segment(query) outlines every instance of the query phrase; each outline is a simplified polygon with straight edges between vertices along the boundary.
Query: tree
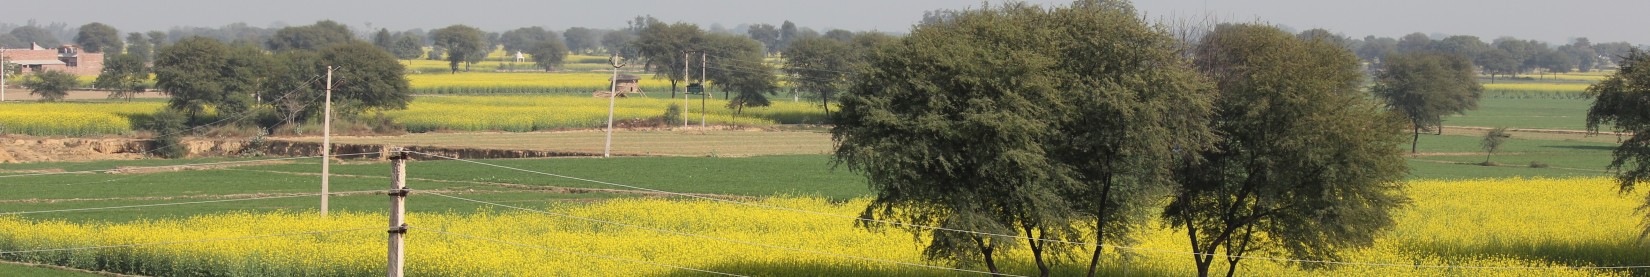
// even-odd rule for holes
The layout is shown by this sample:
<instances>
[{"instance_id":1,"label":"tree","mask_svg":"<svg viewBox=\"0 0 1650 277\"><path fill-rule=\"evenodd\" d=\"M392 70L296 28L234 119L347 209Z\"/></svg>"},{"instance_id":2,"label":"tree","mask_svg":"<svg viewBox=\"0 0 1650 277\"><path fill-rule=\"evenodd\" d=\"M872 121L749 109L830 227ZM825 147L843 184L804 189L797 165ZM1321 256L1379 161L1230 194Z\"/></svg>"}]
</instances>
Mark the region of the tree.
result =
<instances>
[{"instance_id":1,"label":"tree","mask_svg":"<svg viewBox=\"0 0 1650 277\"><path fill-rule=\"evenodd\" d=\"M52 70L47 71L35 74L26 80L22 86L31 90L30 94L39 96L41 102L53 102L63 100L67 95L68 91L72 90L78 83L76 76L62 71Z\"/></svg>"},{"instance_id":2,"label":"tree","mask_svg":"<svg viewBox=\"0 0 1650 277\"><path fill-rule=\"evenodd\" d=\"M910 35L869 56L867 70L854 81L834 118L835 163L866 175L876 196L860 215L867 220L885 220L971 232L959 232L895 225L926 240L925 257L970 266L983 262L986 270L1001 272L995 256L1019 245L1027 246L1042 275L1049 275L1048 258L1071 251L1074 245L1048 243L1052 240L1079 240L1092 235L1094 244L1124 243L1135 225L1141 225L1171 183L1171 168L1180 161L1175 152L1204 149L1213 138L1204 122L1212 112L1213 88L1178 55L1173 38L1151 26L1120 1L1079 1L1071 6L1047 9L1016 2L988 9L957 12L943 22L915 26ZM873 228L888 226L866 220L865 226ZM1087 224L1102 231L1089 234Z\"/></svg>"},{"instance_id":3,"label":"tree","mask_svg":"<svg viewBox=\"0 0 1650 277\"><path fill-rule=\"evenodd\" d=\"M255 57L232 57L236 52L249 53L245 51L238 51L214 39L203 37L188 37L157 51L153 69L156 80L156 87L171 96L169 103L169 107L187 114L189 118L193 118L203 112L208 105L217 107L221 114L232 114L250 107L253 83L246 74L252 74L250 66L256 66L249 62ZM242 61L231 62L234 58Z\"/></svg>"},{"instance_id":4,"label":"tree","mask_svg":"<svg viewBox=\"0 0 1650 277\"><path fill-rule=\"evenodd\" d=\"M1532 58L1539 54L1541 50L1546 48L1545 45L1537 42L1522 40L1510 37L1503 37L1495 40L1492 44L1495 48L1502 50L1508 56L1504 57L1511 60L1515 65L1516 69L1504 73L1510 74L1515 77L1519 74L1535 67L1535 63L1530 62Z\"/></svg>"},{"instance_id":5,"label":"tree","mask_svg":"<svg viewBox=\"0 0 1650 277\"><path fill-rule=\"evenodd\" d=\"M747 31L749 37L762 43L766 49L765 53L768 54L778 53L780 50L780 34L778 28L770 24L763 23L750 26Z\"/></svg>"},{"instance_id":6,"label":"tree","mask_svg":"<svg viewBox=\"0 0 1650 277\"><path fill-rule=\"evenodd\" d=\"M547 71L552 71L563 64L568 52L566 46L559 40L551 39L537 42L534 46L526 50L536 65Z\"/></svg>"},{"instance_id":7,"label":"tree","mask_svg":"<svg viewBox=\"0 0 1650 277\"><path fill-rule=\"evenodd\" d=\"M1498 127L1487 132L1481 141L1481 147L1487 151L1486 159L1483 165L1488 166L1494 165L1491 161L1494 152L1500 149L1505 140L1510 137L1506 127Z\"/></svg>"},{"instance_id":8,"label":"tree","mask_svg":"<svg viewBox=\"0 0 1650 277\"><path fill-rule=\"evenodd\" d=\"M419 58L423 53L423 39L414 34L403 33L394 42L390 50L393 55L397 58L405 60L409 60Z\"/></svg>"},{"instance_id":9,"label":"tree","mask_svg":"<svg viewBox=\"0 0 1650 277\"><path fill-rule=\"evenodd\" d=\"M853 64L858 62L846 43L827 38L808 38L795 41L785 50L786 56L784 71L792 77L792 83L801 91L818 93L822 108L827 118L831 116L830 107L832 100L832 94L840 90L847 82L848 73L853 70Z\"/></svg>"},{"instance_id":10,"label":"tree","mask_svg":"<svg viewBox=\"0 0 1650 277\"><path fill-rule=\"evenodd\" d=\"M390 110L405 109L412 98L409 81L405 78L405 67L390 53L363 42L351 42L328 47L319 52L321 66L330 65L340 69L334 71L334 100L349 103L353 108L340 110L342 115L347 116L371 110Z\"/></svg>"},{"instance_id":11,"label":"tree","mask_svg":"<svg viewBox=\"0 0 1650 277\"><path fill-rule=\"evenodd\" d=\"M373 45L385 50L388 51L393 48L395 39L393 35L385 28L381 28L378 32L374 34L373 41Z\"/></svg>"},{"instance_id":12,"label":"tree","mask_svg":"<svg viewBox=\"0 0 1650 277\"><path fill-rule=\"evenodd\" d=\"M1485 72L1491 74L1491 83L1495 83L1497 74L1510 75L1516 75L1519 69L1521 63L1507 51L1503 49L1495 48L1497 49L1489 49L1482 53L1477 59L1477 63L1480 64Z\"/></svg>"},{"instance_id":13,"label":"tree","mask_svg":"<svg viewBox=\"0 0 1650 277\"><path fill-rule=\"evenodd\" d=\"M614 54L627 59L635 59L640 57L632 43L635 39L634 35L628 32L618 31L604 33L601 43L602 47L610 54Z\"/></svg>"},{"instance_id":14,"label":"tree","mask_svg":"<svg viewBox=\"0 0 1650 277\"><path fill-rule=\"evenodd\" d=\"M799 34L799 31L796 25L790 21L787 20L783 22L778 31L779 36L774 49L783 49L788 48L789 44L797 39Z\"/></svg>"},{"instance_id":15,"label":"tree","mask_svg":"<svg viewBox=\"0 0 1650 277\"><path fill-rule=\"evenodd\" d=\"M1192 152L1197 156L1176 169L1178 185L1162 216L1172 226L1186 230L1199 276L1207 276L1216 258L1226 261L1228 277L1233 275L1245 255L1258 251L1277 251L1299 260L1336 260L1341 249L1370 246L1378 233L1393 226L1393 211L1407 201L1399 189L1407 168L1395 144L1400 141L1401 120L1360 93L1362 76L1355 55L1324 40L1301 40L1272 26L1222 24L1201 38L1194 51L1197 67L1215 80L1220 95L1210 125L1224 138L1212 148Z\"/></svg>"},{"instance_id":16,"label":"tree","mask_svg":"<svg viewBox=\"0 0 1650 277\"><path fill-rule=\"evenodd\" d=\"M121 39L119 31L112 27L103 23L93 22L80 27L78 32L74 40L78 44L87 52L98 53L111 52L118 55L124 48L124 44Z\"/></svg>"},{"instance_id":17,"label":"tree","mask_svg":"<svg viewBox=\"0 0 1650 277\"><path fill-rule=\"evenodd\" d=\"M22 47L26 47L31 43L40 45L46 47L52 47L61 44L57 37L46 30L40 27L32 25L27 25L13 29L8 33L23 43Z\"/></svg>"},{"instance_id":18,"label":"tree","mask_svg":"<svg viewBox=\"0 0 1650 277\"><path fill-rule=\"evenodd\" d=\"M1476 59L1482 55L1485 51L1490 51L1491 47L1475 36L1463 35L1456 35L1437 41L1434 45L1434 50L1438 52L1458 56L1470 60Z\"/></svg>"},{"instance_id":19,"label":"tree","mask_svg":"<svg viewBox=\"0 0 1650 277\"><path fill-rule=\"evenodd\" d=\"M826 32L823 37L843 43L848 43L852 41L855 36L853 32L847 30L837 29L833 29Z\"/></svg>"},{"instance_id":20,"label":"tree","mask_svg":"<svg viewBox=\"0 0 1650 277\"><path fill-rule=\"evenodd\" d=\"M1429 36L1422 33L1416 32L1403 36L1398 40L1397 49L1397 53L1408 53L1426 51L1431 50L1433 43Z\"/></svg>"},{"instance_id":21,"label":"tree","mask_svg":"<svg viewBox=\"0 0 1650 277\"><path fill-rule=\"evenodd\" d=\"M1398 51L1397 50L1398 41L1396 39L1385 37L1378 38L1373 36L1367 36L1363 39L1364 43L1360 46L1356 52L1358 57L1364 60L1371 61L1376 61Z\"/></svg>"},{"instance_id":22,"label":"tree","mask_svg":"<svg viewBox=\"0 0 1650 277\"><path fill-rule=\"evenodd\" d=\"M323 20L311 25L283 28L275 32L274 36L267 40L266 45L271 50L277 51L297 49L318 50L333 45L354 41L354 35L347 27L331 20Z\"/></svg>"},{"instance_id":23,"label":"tree","mask_svg":"<svg viewBox=\"0 0 1650 277\"><path fill-rule=\"evenodd\" d=\"M168 36L167 33L158 31L150 31L145 33L148 38L153 49L157 50L162 48L167 45Z\"/></svg>"},{"instance_id":24,"label":"tree","mask_svg":"<svg viewBox=\"0 0 1650 277\"><path fill-rule=\"evenodd\" d=\"M153 45L146 39L142 33L134 32L128 34L126 39L128 44L126 53L136 56L141 63L147 63L152 60L153 52Z\"/></svg>"},{"instance_id":25,"label":"tree","mask_svg":"<svg viewBox=\"0 0 1650 277\"><path fill-rule=\"evenodd\" d=\"M707 76L701 76L722 89L729 100L727 107L741 114L744 107L763 107L772 104L766 96L776 93L778 89L778 82L774 67L764 62L764 47L758 42L743 36L715 33L703 35L692 48L705 50L705 56L714 60L706 70ZM697 57L692 57L691 61L697 65Z\"/></svg>"},{"instance_id":26,"label":"tree","mask_svg":"<svg viewBox=\"0 0 1650 277\"><path fill-rule=\"evenodd\" d=\"M565 30L562 35L566 45L570 50L579 53L591 53L600 46L600 38L597 34L597 30L581 27L572 27Z\"/></svg>"},{"instance_id":27,"label":"tree","mask_svg":"<svg viewBox=\"0 0 1650 277\"><path fill-rule=\"evenodd\" d=\"M522 52L535 50L539 46L541 41L554 40L560 45L561 39L556 34L541 27L525 27L504 32L500 37L501 43L507 53ZM564 43L563 47L566 47Z\"/></svg>"},{"instance_id":28,"label":"tree","mask_svg":"<svg viewBox=\"0 0 1650 277\"><path fill-rule=\"evenodd\" d=\"M655 73L654 79L666 79L670 81L672 88L672 99L676 96L679 81L684 80L684 53L697 50L694 46L700 43L704 36L703 32L696 25L685 23L661 24L649 24L632 44L637 48L641 57L647 59L645 66Z\"/></svg>"},{"instance_id":29,"label":"tree","mask_svg":"<svg viewBox=\"0 0 1650 277\"><path fill-rule=\"evenodd\" d=\"M1612 162L1608 168L1614 171L1616 180L1623 193L1634 191L1637 185L1650 180L1650 112L1650 98L1644 97L1646 89L1645 85L1650 83L1650 55L1638 49L1629 49L1626 55L1620 56L1619 69L1607 78L1587 88L1587 93L1595 100L1587 113L1587 128L1590 133L1597 134L1601 125L1610 125L1614 131L1630 134L1612 153ZM1641 238L1650 233L1648 226ZM1650 198L1646 198L1646 203L1650 203Z\"/></svg>"},{"instance_id":30,"label":"tree","mask_svg":"<svg viewBox=\"0 0 1650 277\"><path fill-rule=\"evenodd\" d=\"M485 43L482 38L483 32L476 28L460 24L430 31L432 45L445 50L446 59L449 63L452 73L457 73L459 63L467 61L467 57L479 52L486 51L483 47Z\"/></svg>"},{"instance_id":31,"label":"tree","mask_svg":"<svg viewBox=\"0 0 1650 277\"><path fill-rule=\"evenodd\" d=\"M133 95L146 89L145 83L149 78L149 72L140 56L134 54L119 54L105 57L104 68L95 81L93 86L111 91L108 98L113 99L123 98L130 101Z\"/></svg>"},{"instance_id":32,"label":"tree","mask_svg":"<svg viewBox=\"0 0 1650 277\"><path fill-rule=\"evenodd\" d=\"M1467 110L1476 109L1478 99L1482 96L1483 86L1477 83L1471 62L1457 56L1434 53L1407 53L1390 56L1379 73L1374 78L1376 83L1371 90L1392 109L1398 111L1409 119L1414 135L1412 142L1412 154L1417 151L1419 132L1441 125L1442 116L1449 114L1460 114Z\"/></svg>"}]
</instances>

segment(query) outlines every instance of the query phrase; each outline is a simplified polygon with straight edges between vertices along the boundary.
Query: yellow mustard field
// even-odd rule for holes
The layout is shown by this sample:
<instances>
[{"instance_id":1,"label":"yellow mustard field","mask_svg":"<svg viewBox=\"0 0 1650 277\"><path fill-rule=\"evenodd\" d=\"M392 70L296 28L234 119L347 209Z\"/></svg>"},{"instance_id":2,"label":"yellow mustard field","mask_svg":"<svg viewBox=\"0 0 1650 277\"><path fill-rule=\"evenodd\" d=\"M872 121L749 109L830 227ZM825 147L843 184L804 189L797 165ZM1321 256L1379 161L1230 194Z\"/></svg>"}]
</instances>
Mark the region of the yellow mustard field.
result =
<instances>
[{"instance_id":1,"label":"yellow mustard field","mask_svg":"<svg viewBox=\"0 0 1650 277\"><path fill-rule=\"evenodd\" d=\"M572 73L522 72L465 72L454 74L437 73L427 74L411 74L407 75L414 93L425 94L543 94L547 93L568 94L588 94L594 91L606 91L611 89L609 80L612 74L596 72ZM651 94L659 94L668 95L670 91L669 81L653 80L650 74L644 74L640 82L642 90Z\"/></svg>"},{"instance_id":2,"label":"yellow mustard field","mask_svg":"<svg viewBox=\"0 0 1650 277\"><path fill-rule=\"evenodd\" d=\"M527 131L578 128L603 127L607 119L609 99L584 96L427 96L418 98L405 110L386 112L410 131L419 132L444 130L465 131ZM740 115L725 107L727 100L708 100L705 106L707 124L726 125L759 126L787 123L812 123L821 121L824 112L815 103L776 101L769 107L747 108ZM643 120L663 115L670 104L682 105L681 99L645 98L635 97L616 99L614 117L616 121ZM699 122L700 101L694 98L685 109L685 116L695 124Z\"/></svg>"},{"instance_id":3,"label":"yellow mustard field","mask_svg":"<svg viewBox=\"0 0 1650 277\"><path fill-rule=\"evenodd\" d=\"M1585 90L1591 84L1585 83L1492 83L1483 84L1486 91L1520 91L1543 92L1580 92Z\"/></svg>"},{"instance_id":4,"label":"yellow mustard field","mask_svg":"<svg viewBox=\"0 0 1650 277\"><path fill-rule=\"evenodd\" d=\"M134 127L131 118L135 116L152 114L164 104L159 102L84 103L51 103L19 102L17 103L0 103L0 134L19 134L43 136L75 136L130 133Z\"/></svg>"},{"instance_id":5,"label":"yellow mustard field","mask_svg":"<svg viewBox=\"0 0 1650 277\"><path fill-rule=\"evenodd\" d=\"M867 231L842 218L718 202L658 199L623 199L580 205L559 205L546 212L663 230L652 230L500 208L479 208L475 212L418 211L418 199L437 196L413 194L406 253L408 276L697 276L706 275L670 266L756 276L951 276L972 274L910 265L948 266L944 263L922 261L920 238L898 231ZM1573 267L1650 265L1650 255L1636 244L1641 216L1633 213L1645 194L1620 195L1608 178L1530 179L1515 178L1462 181L1415 181L1407 187L1415 203L1399 214L1398 225L1369 248L1344 252L1343 265L1308 272L1286 263L1250 257L1243 263L1238 276L1626 276L1628 271ZM106 245L147 244L143 246L3 254L5 259L147 275L188 275L204 272L236 276L367 276L383 274L385 254L384 214L344 213L321 219L309 211L258 214L229 213L178 220L159 220L112 224L79 224L0 217L0 251L93 247ZM1107 250L1105 274L1135 276L1185 276L1193 273L1192 258L1184 252L1185 234L1149 227L1130 251ZM761 200L759 204L853 216L866 204L866 198L836 204L821 198L784 197ZM1002 254L1000 264L1010 274L1035 274L1024 247ZM1081 275L1087 261L1086 250L1055 261L1057 276ZM241 240L162 244L156 243L323 231L351 231Z\"/></svg>"}]
</instances>

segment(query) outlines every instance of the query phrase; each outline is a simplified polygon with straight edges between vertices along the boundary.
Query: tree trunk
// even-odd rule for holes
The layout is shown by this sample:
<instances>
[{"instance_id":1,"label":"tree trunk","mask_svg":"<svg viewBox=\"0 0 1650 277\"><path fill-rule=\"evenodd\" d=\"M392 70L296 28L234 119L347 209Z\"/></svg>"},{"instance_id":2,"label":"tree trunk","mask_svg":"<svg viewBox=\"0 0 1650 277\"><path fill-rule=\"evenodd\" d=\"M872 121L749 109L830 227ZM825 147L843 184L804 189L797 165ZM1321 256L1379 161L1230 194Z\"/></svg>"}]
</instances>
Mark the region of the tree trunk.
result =
<instances>
[{"instance_id":1,"label":"tree trunk","mask_svg":"<svg viewBox=\"0 0 1650 277\"><path fill-rule=\"evenodd\" d=\"M1412 141L1412 154L1413 154L1417 153L1417 149L1419 134L1419 124L1415 124L1413 125L1414 131L1414 135Z\"/></svg>"},{"instance_id":2,"label":"tree trunk","mask_svg":"<svg viewBox=\"0 0 1650 277\"><path fill-rule=\"evenodd\" d=\"M1109 178L1104 181L1101 194L1100 199L1101 204L1096 214L1097 221L1096 222L1097 226L1096 231L1095 249L1092 256L1087 276L1092 277L1096 276L1098 265L1104 246L1103 233L1104 235L1104 224L1106 217L1106 210L1107 206L1105 201L1109 198L1109 192L1112 183Z\"/></svg>"},{"instance_id":3,"label":"tree trunk","mask_svg":"<svg viewBox=\"0 0 1650 277\"><path fill-rule=\"evenodd\" d=\"M993 276L1003 276L1000 272L993 258L993 248L986 244L982 238L976 237L974 239L981 249L981 253L984 261L987 266L989 272L991 272Z\"/></svg>"},{"instance_id":4,"label":"tree trunk","mask_svg":"<svg viewBox=\"0 0 1650 277\"><path fill-rule=\"evenodd\" d=\"M825 118L821 122L829 124L830 123L831 115L829 108L829 92L822 92L822 107L825 113Z\"/></svg>"},{"instance_id":5,"label":"tree trunk","mask_svg":"<svg viewBox=\"0 0 1650 277\"><path fill-rule=\"evenodd\" d=\"M673 79L670 80L672 90L671 91L671 98L674 99L677 94L677 88L678 84L677 80Z\"/></svg>"},{"instance_id":6,"label":"tree trunk","mask_svg":"<svg viewBox=\"0 0 1650 277\"><path fill-rule=\"evenodd\" d=\"M1028 238L1027 239L1029 245L1040 273L1039 277L1045 277L1049 276L1049 269L1043 258L1043 250L1042 243L1035 238L1042 236L1032 232L1034 228L1025 225L1024 229Z\"/></svg>"}]
</instances>

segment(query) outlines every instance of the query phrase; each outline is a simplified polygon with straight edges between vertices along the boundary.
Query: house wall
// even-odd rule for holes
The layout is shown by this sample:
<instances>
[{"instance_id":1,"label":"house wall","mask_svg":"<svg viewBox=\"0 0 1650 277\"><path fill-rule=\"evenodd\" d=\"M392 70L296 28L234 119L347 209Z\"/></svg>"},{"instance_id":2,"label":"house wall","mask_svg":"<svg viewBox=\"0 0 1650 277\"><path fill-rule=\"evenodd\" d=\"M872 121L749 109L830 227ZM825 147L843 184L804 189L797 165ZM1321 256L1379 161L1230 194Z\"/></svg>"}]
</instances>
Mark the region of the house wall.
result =
<instances>
[{"instance_id":1,"label":"house wall","mask_svg":"<svg viewBox=\"0 0 1650 277\"><path fill-rule=\"evenodd\" d=\"M84 76L95 76L100 73L103 67L104 53L93 53L81 52L77 55L76 66L70 67L63 65L43 65L41 70L55 70L64 71L72 74ZM58 55L58 49L52 49L39 50L17 49L5 49L4 54L6 60L59 60Z\"/></svg>"}]
</instances>

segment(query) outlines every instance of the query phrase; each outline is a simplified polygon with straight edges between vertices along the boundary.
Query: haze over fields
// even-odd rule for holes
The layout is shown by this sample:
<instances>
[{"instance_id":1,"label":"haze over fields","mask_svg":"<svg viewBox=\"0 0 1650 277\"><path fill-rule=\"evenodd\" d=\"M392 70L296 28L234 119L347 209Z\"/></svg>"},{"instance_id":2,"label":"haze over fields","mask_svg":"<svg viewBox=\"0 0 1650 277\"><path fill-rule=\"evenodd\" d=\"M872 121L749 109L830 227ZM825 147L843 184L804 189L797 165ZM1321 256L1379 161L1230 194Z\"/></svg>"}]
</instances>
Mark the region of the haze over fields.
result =
<instances>
[{"instance_id":1,"label":"haze over fields","mask_svg":"<svg viewBox=\"0 0 1650 277\"><path fill-rule=\"evenodd\" d=\"M904 32L926 11L940 9L963 9L1002 1L938 0L852 0L812 1L717 0L695 1L645 0L579 1L466 1L460 2L419 0L401 1L239 1L183 0L161 2L109 0L76 1L74 13L42 13L63 8L64 3L48 1L9 1L0 12L0 24L23 24L32 19L40 23L63 22L75 25L98 21L128 30L163 30L176 26L213 27L238 22L259 26L303 25L328 18L358 28L423 29L432 29L454 24L468 24L491 31L526 26L616 28L638 15L652 15L662 19L695 23L708 27L718 23L728 28L750 23L776 23L788 20L823 31L830 28ZM1650 35L1638 27L1650 25L1650 17L1638 15L1639 11L1650 10L1650 1L1622 0L1539 1L1535 0L1502 0L1437 1L1421 0L1355 1L1276 0L1218 1L1194 0L1157 0L1134 2L1141 11L1153 17L1182 17L1212 14L1229 21L1261 21L1301 29L1324 28L1356 38L1365 36L1396 37L1415 32L1472 35L1488 39L1507 36L1564 44L1573 38L1586 37L1594 41L1627 41L1637 44L1650 43ZM1038 4L1066 4L1067 0L1029 0Z\"/></svg>"}]
</instances>

